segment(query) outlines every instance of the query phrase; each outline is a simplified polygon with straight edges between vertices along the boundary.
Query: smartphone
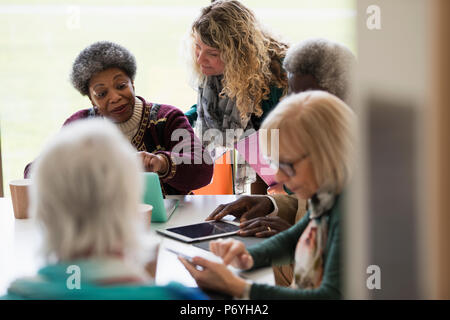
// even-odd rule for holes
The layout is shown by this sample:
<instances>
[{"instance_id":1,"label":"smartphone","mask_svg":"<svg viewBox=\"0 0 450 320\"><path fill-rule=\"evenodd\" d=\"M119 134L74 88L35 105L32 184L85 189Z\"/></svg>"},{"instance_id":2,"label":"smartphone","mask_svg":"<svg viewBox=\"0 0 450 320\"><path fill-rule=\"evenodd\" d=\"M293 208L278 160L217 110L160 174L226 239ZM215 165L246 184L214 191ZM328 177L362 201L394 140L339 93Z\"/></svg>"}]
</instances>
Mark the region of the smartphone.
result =
<instances>
[{"instance_id":1,"label":"smartphone","mask_svg":"<svg viewBox=\"0 0 450 320\"><path fill-rule=\"evenodd\" d=\"M164 248L168 251L175 254L176 255L183 258L184 259L189 262L193 264L192 257L185 254L169 248Z\"/></svg>"},{"instance_id":2,"label":"smartphone","mask_svg":"<svg viewBox=\"0 0 450 320\"><path fill-rule=\"evenodd\" d=\"M202 271L203 269L204 268L200 266L193 263L192 258L194 258L185 254L169 248L164 248L168 251L184 259L194 266L197 270Z\"/></svg>"}]
</instances>

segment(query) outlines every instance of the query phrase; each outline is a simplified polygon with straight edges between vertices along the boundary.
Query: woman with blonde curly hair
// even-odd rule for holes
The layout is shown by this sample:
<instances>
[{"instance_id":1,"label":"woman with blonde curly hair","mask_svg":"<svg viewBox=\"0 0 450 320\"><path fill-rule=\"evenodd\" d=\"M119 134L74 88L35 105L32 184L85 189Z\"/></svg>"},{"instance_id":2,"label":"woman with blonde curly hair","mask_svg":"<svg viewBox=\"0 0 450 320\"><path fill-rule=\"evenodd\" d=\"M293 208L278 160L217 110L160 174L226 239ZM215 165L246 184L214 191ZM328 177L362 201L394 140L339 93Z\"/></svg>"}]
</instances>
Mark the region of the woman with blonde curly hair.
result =
<instances>
[{"instance_id":1,"label":"woman with blonde curly hair","mask_svg":"<svg viewBox=\"0 0 450 320\"><path fill-rule=\"evenodd\" d=\"M236 0L227 1L216 1L201 10L201 14L193 23L191 32L194 75L198 86L198 101L186 114L191 124L198 129L198 133L205 137L204 133L210 129L220 130L221 135L215 134L213 141L208 141L210 146L232 148L234 142L251 129L258 130L265 117L276 105L280 99L287 91L287 76L282 67L282 61L288 48L287 45L275 39L262 29L252 11ZM227 129L233 129L233 139L225 139ZM248 170L242 170L240 177L248 176ZM239 177L235 182L239 183Z\"/></svg>"}]
</instances>

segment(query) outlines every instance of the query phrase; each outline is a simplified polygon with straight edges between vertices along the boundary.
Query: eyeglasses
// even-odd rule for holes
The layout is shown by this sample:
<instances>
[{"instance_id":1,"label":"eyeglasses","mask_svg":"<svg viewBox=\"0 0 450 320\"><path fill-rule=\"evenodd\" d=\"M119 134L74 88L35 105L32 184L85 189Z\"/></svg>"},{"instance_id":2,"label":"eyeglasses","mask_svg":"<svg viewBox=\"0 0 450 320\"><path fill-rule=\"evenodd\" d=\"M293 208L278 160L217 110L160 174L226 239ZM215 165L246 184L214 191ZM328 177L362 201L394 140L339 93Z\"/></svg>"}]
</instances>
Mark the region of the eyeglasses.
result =
<instances>
[{"instance_id":1,"label":"eyeglasses","mask_svg":"<svg viewBox=\"0 0 450 320\"><path fill-rule=\"evenodd\" d=\"M275 170L279 170L284 174L289 177L292 177L296 175L295 169L294 168L294 164L295 164L302 161L307 158L310 154L304 154L297 160L291 163L279 162L277 162L267 157L264 158L269 162L271 168Z\"/></svg>"}]
</instances>

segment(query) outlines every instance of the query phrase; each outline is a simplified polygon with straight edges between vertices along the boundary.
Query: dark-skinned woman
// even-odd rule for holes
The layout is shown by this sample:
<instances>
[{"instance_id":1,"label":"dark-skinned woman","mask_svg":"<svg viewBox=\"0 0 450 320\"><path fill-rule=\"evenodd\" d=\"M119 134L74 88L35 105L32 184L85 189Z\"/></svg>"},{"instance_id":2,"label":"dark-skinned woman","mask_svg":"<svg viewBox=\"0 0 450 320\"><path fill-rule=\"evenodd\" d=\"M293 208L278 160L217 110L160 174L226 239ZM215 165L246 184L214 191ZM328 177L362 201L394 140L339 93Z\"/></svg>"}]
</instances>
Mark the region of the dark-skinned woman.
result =
<instances>
[{"instance_id":1,"label":"dark-skinned woman","mask_svg":"<svg viewBox=\"0 0 450 320\"><path fill-rule=\"evenodd\" d=\"M187 194L192 190L205 186L210 182L213 170L212 160L195 135L187 119L180 110L172 106L148 102L144 98L135 95L135 89L134 80L136 72L136 62L132 53L122 46L111 42L101 41L93 44L84 49L75 60L72 67L71 80L74 87L83 95L88 96L93 108L80 110L71 116L65 121L64 126L80 119L100 117L113 121L139 153L142 160L145 171L158 173L165 194ZM30 163L25 169L25 177L29 175Z\"/></svg>"}]
</instances>

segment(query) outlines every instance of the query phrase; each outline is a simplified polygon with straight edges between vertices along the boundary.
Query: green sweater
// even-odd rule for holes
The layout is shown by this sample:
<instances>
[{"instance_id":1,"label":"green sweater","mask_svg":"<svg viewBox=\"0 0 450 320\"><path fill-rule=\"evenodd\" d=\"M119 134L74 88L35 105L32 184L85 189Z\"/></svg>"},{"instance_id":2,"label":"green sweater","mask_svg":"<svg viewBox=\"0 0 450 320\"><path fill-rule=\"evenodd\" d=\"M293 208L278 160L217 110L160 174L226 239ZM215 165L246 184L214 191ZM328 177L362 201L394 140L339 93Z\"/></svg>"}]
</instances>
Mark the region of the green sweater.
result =
<instances>
[{"instance_id":1,"label":"green sweater","mask_svg":"<svg viewBox=\"0 0 450 320\"><path fill-rule=\"evenodd\" d=\"M312 289L294 289L286 287L254 283L251 287L250 295L250 299L341 299L340 272L340 202L342 197L338 196L335 203L328 213L329 219L327 239L327 243L324 254L324 272L321 284L318 288ZM275 265L285 264L294 262L295 248L302 233L309 224L309 211L301 220L289 229L258 244L249 248L249 252L252 256L254 260L254 268Z\"/></svg>"},{"instance_id":2,"label":"green sweater","mask_svg":"<svg viewBox=\"0 0 450 320\"><path fill-rule=\"evenodd\" d=\"M268 99L262 101L261 105L263 112L262 118L257 118L252 116L252 120L256 120L254 122L255 130L258 130L262 122L265 118L270 112L278 103L280 99L283 95L283 88L278 88L274 86L270 86L270 93ZM198 117L197 108L197 104L194 104L185 114L188 119L191 126L193 126Z\"/></svg>"}]
</instances>

